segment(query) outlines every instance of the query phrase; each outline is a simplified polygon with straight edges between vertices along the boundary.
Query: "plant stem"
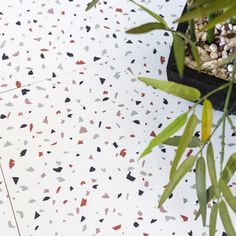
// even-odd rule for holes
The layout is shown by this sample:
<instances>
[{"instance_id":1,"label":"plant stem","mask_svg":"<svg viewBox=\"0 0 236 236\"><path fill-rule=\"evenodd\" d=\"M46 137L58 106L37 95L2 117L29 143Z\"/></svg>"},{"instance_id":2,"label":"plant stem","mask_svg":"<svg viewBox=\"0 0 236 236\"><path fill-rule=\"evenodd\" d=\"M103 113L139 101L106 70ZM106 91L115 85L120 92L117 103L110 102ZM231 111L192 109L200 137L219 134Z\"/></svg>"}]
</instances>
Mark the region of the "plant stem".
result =
<instances>
[{"instance_id":1,"label":"plant stem","mask_svg":"<svg viewBox=\"0 0 236 236\"><path fill-rule=\"evenodd\" d=\"M190 38L192 42L196 42L196 36L195 29L194 20L192 19L190 20L189 20L190 34Z\"/></svg>"},{"instance_id":2,"label":"plant stem","mask_svg":"<svg viewBox=\"0 0 236 236\"><path fill-rule=\"evenodd\" d=\"M171 33L172 33L177 35L181 37L188 42L190 41L190 39L182 33L180 32L178 32L171 30L170 29Z\"/></svg>"},{"instance_id":3,"label":"plant stem","mask_svg":"<svg viewBox=\"0 0 236 236\"><path fill-rule=\"evenodd\" d=\"M230 83L225 83L227 84L224 84L213 90L204 96L200 99L191 107L189 111L193 110L191 109L196 109L194 108L210 96L230 86Z\"/></svg>"},{"instance_id":4,"label":"plant stem","mask_svg":"<svg viewBox=\"0 0 236 236\"><path fill-rule=\"evenodd\" d=\"M229 124L230 124L231 128L233 131L236 136L236 128L233 124L233 122L229 116L230 115L227 115L227 119Z\"/></svg>"},{"instance_id":5,"label":"plant stem","mask_svg":"<svg viewBox=\"0 0 236 236\"><path fill-rule=\"evenodd\" d=\"M215 27L214 27L210 29L209 29L207 33L207 40L209 44L212 44L214 42L215 38L215 33L214 35ZM215 17L215 13L212 13L208 15L208 20L209 22L213 20Z\"/></svg>"},{"instance_id":6,"label":"plant stem","mask_svg":"<svg viewBox=\"0 0 236 236\"><path fill-rule=\"evenodd\" d=\"M230 79L228 92L226 98L224 107L223 112L224 112L223 115L222 132L221 141L220 166L220 177L218 186L219 192L220 194L221 192L222 174L223 170L223 166L225 151L225 133L226 123L226 119L228 115L228 108L232 91L233 87L233 84L235 79L236 65L236 61L234 61L234 66L232 76ZM218 200L218 204L220 200L220 195L217 200Z\"/></svg>"},{"instance_id":7,"label":"plant stem","mask_svg":"<svg viewBox=\"0 0 236 236\"><path fill-rule=\"evenodd\" d=\"M225 123L226 119L225 114L224 112L223 119L222 128L221 143L220 161L220 176L218 188L220 190L217 192L221 193L221 187L222 177L223 165L225 150L225 129L226 121ZM219 193L218 199L218 203L219 203L220 195Z\"/></svg>"},{"instance_id":8,"label":"plant stem","mask_svg":"<svg viewBox=\"0 0 236 236\"><path fill-rule=\"evenodd\" d=\"M190 30L190 38L192 42L196 42L196 37L195 28L194 19L192 19L188 21L189 26ZM188 12L191 11L190 7L188 7L187 10Z\"/></svg>"}]
</instances>

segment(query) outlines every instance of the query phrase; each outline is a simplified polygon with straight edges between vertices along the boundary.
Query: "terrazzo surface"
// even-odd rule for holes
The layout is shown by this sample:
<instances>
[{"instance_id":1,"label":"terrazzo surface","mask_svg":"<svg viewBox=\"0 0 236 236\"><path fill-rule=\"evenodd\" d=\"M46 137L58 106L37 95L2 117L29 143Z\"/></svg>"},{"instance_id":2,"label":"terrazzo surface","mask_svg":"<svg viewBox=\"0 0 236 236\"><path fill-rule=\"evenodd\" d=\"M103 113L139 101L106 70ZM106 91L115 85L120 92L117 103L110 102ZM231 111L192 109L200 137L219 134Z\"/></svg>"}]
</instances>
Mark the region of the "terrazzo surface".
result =
<instances>
[{"instance_id":1,"label":"terrazzo surface","mask_svg":"<svg viewBox=\"0 0 236 236\"><path fill-rule=\"evenodd\" d=\"M0 235L15 236L75 236L82 235L169 236L191 236L208 235L208 227L203 228L200 220L194 221L195 213L198 208L194 184L194 171L190 171L162 209L157 208L158 200L167 182L171 161L176 149L163 145L158 147L144 159L137 161L139 155L154 136L173 119L188 109L191 103L145 86L136 79L140 75L156 78L166 79L166 67L172 39L165 31L154 32L146 35L128 35L124 32L131 27L153 19L131 3L125 0L103 1L94 9L88 12L84 12L87 2L68 0L46 1L12 0L2 2L0 10L0 52L1 56L0 89L0 144L1 148L0 159L4 175L0 175ZM141 2L164 16L169 23L181 14L185 1L162 0ZM226 157L235 150L235 137L228 126L226 132ZM220 147L219 132L212 141L218 152ZM230 184L232 191L236 191L236 183L235 178ZM216 235L225 235L220 224ZM214 122L220 117L221 112L214 112ZM12 211L7 190L9 191L14 213ZM195 135L199 135L201 129L199 124ZM201 118L201 106L196 112ZM186 156L193 151L188 148ZM4 183L4 176L8 187Z\"/></svg>"}]
</instances>

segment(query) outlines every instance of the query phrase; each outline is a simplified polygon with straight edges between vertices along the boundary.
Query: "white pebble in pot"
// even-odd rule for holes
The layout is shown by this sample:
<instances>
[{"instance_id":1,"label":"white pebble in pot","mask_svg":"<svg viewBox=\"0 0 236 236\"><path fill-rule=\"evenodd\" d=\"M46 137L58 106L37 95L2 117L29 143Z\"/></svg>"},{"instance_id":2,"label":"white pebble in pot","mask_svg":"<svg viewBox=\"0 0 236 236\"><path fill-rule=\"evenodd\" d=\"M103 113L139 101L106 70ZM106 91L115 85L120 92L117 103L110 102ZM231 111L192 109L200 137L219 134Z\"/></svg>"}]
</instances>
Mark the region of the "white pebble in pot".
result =
<instances>
[{"instance_id":1,"label":"white pebble in pot","mask_svg":"<svg viewBox=\"0 0 236 236\"><path fill-rule=\"evenodd\" d=\"M210 50L213 52L217 52L217 46L215 44L211 44L210 46Z\"/></svg>"},{"instance_id":2,"label":"white pebble in pot","mask_svg":"<svg viewBox=\"0 0 236 236\"><path fill-rule=\"evenodd\" d=\"M230 63L227 67L228 72L232 72L233 70L233 65L231 64Z\"/></svg>"}]
</instances>

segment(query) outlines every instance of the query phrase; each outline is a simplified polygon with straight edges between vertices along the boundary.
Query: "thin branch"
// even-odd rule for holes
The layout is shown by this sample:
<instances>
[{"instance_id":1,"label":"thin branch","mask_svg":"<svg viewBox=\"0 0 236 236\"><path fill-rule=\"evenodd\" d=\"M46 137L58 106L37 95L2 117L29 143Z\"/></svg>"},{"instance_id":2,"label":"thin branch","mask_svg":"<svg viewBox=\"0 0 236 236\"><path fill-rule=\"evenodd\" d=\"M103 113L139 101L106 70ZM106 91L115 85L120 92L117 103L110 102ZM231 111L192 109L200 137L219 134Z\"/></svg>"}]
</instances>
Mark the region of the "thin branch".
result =
<instances>
[{"instance_id":1,"label":"thin branch","mask_svg":"<svg viewBox=\"0 0 236 236\"><path fill-rule=\"evenodd\" d=\"M236 135L236 128L233 124L233 122L231 118L230 119L229 115L227 115L227 119L229 124L230 124L231 128L235 135Z\"/></svg>"}]
</instances>

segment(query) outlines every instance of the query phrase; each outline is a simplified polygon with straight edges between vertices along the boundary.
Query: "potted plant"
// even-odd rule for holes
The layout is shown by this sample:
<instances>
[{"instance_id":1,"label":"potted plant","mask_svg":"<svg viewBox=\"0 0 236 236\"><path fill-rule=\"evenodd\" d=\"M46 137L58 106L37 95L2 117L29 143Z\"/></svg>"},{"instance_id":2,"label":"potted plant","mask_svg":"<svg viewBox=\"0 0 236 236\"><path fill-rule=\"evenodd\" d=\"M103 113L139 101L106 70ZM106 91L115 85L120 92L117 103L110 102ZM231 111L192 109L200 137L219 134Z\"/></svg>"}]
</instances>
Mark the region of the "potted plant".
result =
<instances>
[{"instance_id":1,"label":"potted plant","mask_svg":"<svg viewBox=\"0 0 236 236\"><path fill-rule=\"evenodd\" d=\"M158 15L143 6L140 6L154 17L156 21L147 23L129 30L128 33L136 34L149 32L153 30L160 29L168 31L172 34L174 40L167 67L167 72L168 80L195 87L200 91L203 96L215 89L227 83L232 72L233 68L232 61L235 57L236 41L236 28L234 15L236 15L236 5L234 0L220 1L222 0L213 0L205 1L195 0L187 3L182 17L176 21L180 22L176 31L168 27L164 20ZM209 97L214 109L223 110L225 98L228 90L226 88ZM236 113L236 86L235 84L230 98L229 113ZM228 56L230 56L228 63L224 63L224 59Z\"/></svg>"},{"instance_id":2,"label":"potted plant","mask_svg":"<svg viewBox=\"0 0 236 236\"><path fill-rule=\"evenodd\" d=\"M207 205L211 202L209 228L209 236L215 236L217 217L219 216L228 236L236 236L236 233L229 212L229 207L236 215L236 199L231 190L228 184L236 171L236 152L231 154L225 162L225 137L226 123L230 123L229 124L236 135L236 129L229 115L231 113L235 113L236 108L235 104L236 98L235 93L236 61L236 47L230 42L231 46L220 41L223 37L222 30L226 29L224 34L230 37L234 36L236 8L236 4L235 0L195 0L191 1L186 5L185 12L176 22L180 22L177 31L169 27L162 17L145 7L131 0L135 4L154 17L155 21L138 26L127 31L127 33L137 34L149 32L153 30L165 30L171 32L173 36L173 44L167 68L169 81L166 81L143 77L139 77L138 79L148 85L174 95L194 102L191 108L187 111L181 114L158 134L151 141L144 151L140 154L140 159L152 152L153 148L161 144L171 145L177 147L175 155L173 159L168 182L157 205L161 207L172 193L178 184L188 172L194 170L196 178L196 193L199 204L199 209L196 215L196 219L201 216L204 227L206 223L208 210ZM220 165L220 169L216 171L214 147L211 142L211 138L220 127L222 131L221 138ZM201 137L199 138L194 136L198 118L194 108L202 103L201 127ZM213 107L223 110L222 115L214 127L212 122L214 112ZM213 60L209 60L207 68L203 66L206 61L202 60L204 54L217 62L216 67L212 67L215 71L205 69L210 67ZM216 73L221 66L228 69L227 77L219 79L220 76ZM198 149L192 156L183 158L187 146ZM224 54L223 50L218 53L218 47L228 45L229 47ZM88 9L96 5L99 0L94 0L88 4ZM207 174L211 182L210 186L207 186L206 180ZM184 127L181 137L175 134ZM226 27L219 31L220 27ZM205 49L209 50L206 52L202 51ZM234 29L232 32L227 29ZM218 58L221 53L222 58Z\"/></svg>"},{"instance_id":3,"label":"potted plant","mask_svg":"<svg viewBox=\"0 0 236 236\"><path fill-rule=\"evenodd\" d=\"M180 18L180 22L176 31L186 35L197 47L199 55L195 57L196 63L194 60L193 51L191 54L191 48L187 48L188 52L184 51L186 56L185 61L184 75L182 76L182 72L178 73L175 61L175 54L173 46L172 48L167 67L168 80L177 82L183 84L192 86L200 90L201 94L205 95L211 91L227 83L233 68L232 61L230 62L235 56L236 42L236 32L235 19L231 15L236 15L235 3L232 1L220 1L211 1L211 4L207 4L207 1L204 2L196 1L191 5L185 7L184 11L185 15ZM208 98L212 102L214 109L223 110L225 98L227 93L227 89L224 89ZM236 86L235 84L232 92L228 111L230 115L236 113ZM228 56L231 58L225 64L221 62ZM228 17L228 21L220 22ZM195 71L200 68L199 72ZM234 10L234 14L230 12ZM195 20L191 18L195 16ZM185 22L186 19L190 22Z\"/></svg>"}]
</instances>

